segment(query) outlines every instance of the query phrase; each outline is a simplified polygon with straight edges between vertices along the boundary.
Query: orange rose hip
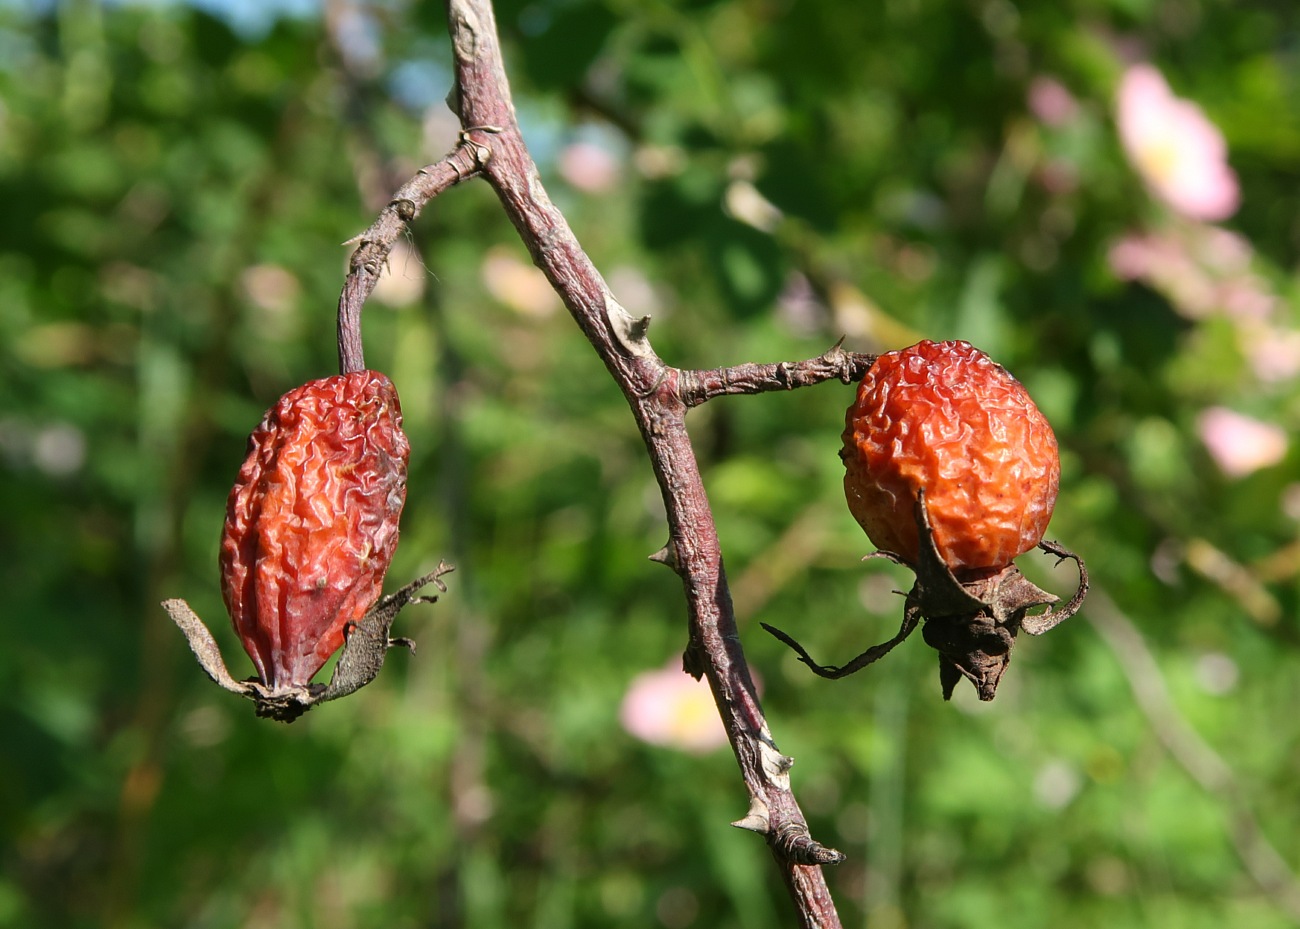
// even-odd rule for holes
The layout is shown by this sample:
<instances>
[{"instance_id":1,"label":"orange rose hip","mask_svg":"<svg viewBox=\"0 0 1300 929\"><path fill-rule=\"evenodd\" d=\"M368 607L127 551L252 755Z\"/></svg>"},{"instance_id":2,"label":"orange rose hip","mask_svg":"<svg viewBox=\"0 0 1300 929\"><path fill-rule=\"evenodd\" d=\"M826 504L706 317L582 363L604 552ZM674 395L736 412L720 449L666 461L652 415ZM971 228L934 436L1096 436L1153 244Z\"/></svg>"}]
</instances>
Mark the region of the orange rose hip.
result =
<instances>
[{"instance_id":1,"label":"orange rose hip","mask_svg":"<svg viewBox=\"0 0 1300 929\"><path fill-rule=\"evenodd\" d=\"M866 374L847 413L841 455L846 465L845 488L849 509L875 545L916 566L919 544L914 502L923 488L937 552L959 580L992 575L1041 542L1053 510L1059 486L1059 454L1054 432L1018 380L967 341L921 342L912 347L882 354Z\"/></svg>"}]
</instances>

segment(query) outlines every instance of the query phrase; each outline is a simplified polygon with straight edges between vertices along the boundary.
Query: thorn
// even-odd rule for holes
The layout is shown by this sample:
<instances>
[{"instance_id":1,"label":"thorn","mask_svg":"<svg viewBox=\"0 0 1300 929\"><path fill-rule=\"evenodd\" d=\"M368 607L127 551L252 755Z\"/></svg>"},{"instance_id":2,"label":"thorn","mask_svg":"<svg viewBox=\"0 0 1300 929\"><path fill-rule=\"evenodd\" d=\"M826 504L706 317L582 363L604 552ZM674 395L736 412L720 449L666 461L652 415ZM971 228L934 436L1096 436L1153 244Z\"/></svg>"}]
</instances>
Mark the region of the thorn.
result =
<instances>
[{"instance_id":1,"label":"thorn","mask_svg":"<svg viewBox=\"0 0 1300 929\"><path fill-rule=\"evenodd\" d=\"M754 794L751 798L749 810L744 817L730 824L734 827L762 834L768 834L771 830L771 825L768 804L760 797Z\"/></svg>"},{"instance_id":2,"label":"thorn","mask_svg":"<svg viewBox=\"0 0 1300 929\"><path fill-rule=\"evenodd\" d=\"M770 820L765 816L752 813L739 820L732 822L730 825L737 828L762 834L767 834L770 830Z\"/></svg>"},{"instance_id":3,"label":"thorn","mask_svg":"<svg viewBox=\"0 0 1300 929\"><path fill-rule=\"evenodd\" d=\"M670 540L660 549L647 558L651 561L662 564L675 571L677 570L679 562L677 557L675 544Z\"/></svg>"},{"instance_id":4,"label":"thorn","mask_svg":"<svg viewBox=\"0 0 1300 929\"><path fill-rule=\"evenodd\" d=\"M781 789L789 789L789 772L794 763L794 759L781 753L766 742L760 741L759 746L762 769L767 777Z\"/></svg>"},{"instance_id":5,"label":"thorn","mask_svg":"<svg viewBox=\"0 0 1300 929\"><path fill-rule=\"evenodd\" d=\"M656 358L647 336L650 319L649 315L635 318L608 292L605 296L605 314L615 337L624 350L631 356L651 360Z\"/></svg>"}]
</instances>

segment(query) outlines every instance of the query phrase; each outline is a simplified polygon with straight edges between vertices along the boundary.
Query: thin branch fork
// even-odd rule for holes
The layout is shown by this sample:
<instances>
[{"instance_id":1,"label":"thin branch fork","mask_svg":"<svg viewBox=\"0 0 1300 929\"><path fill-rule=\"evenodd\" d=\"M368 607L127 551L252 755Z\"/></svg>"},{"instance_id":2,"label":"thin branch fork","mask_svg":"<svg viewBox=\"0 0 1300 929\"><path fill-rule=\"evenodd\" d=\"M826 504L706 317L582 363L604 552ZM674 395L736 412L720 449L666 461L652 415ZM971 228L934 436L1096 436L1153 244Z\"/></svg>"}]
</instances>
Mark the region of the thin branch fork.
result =
<instances>
[{"instance_id":1,"label":"thin branch fork","mask_svg":"<svg viewBox=\"0 0 1300 929\"><path fill-rule=\"evenodd\" d=\"M648 341L649 317L635 318L620 305L544 189L517 123L490 0L447 0L448 20L455 62L456 84L449 101L464 127L458 147L403 186L359 240L339 304L340 367L344 372L364 368L360 339L360 312L394 243L432 198L471 176L484 178L493 188L520 237L623 392L641 432L666 506L670 540L655 559L669 565L682 579L689 615L689 640L684 656L685 671L708 680L750 795L749 811L733 825L764 834L804 927L838 927L840 923L820 866L843 860L843 855L814 841L789 785L790 759L780 753L766 722L739 638L715 525L685 422L687 410L717 396L792 389L834 379L847 383L861 378L875 357L845 352L839 344L817 358L801 362L739 366L708 371L684 371L664 365Z\"/></svg>"}]
</instances>

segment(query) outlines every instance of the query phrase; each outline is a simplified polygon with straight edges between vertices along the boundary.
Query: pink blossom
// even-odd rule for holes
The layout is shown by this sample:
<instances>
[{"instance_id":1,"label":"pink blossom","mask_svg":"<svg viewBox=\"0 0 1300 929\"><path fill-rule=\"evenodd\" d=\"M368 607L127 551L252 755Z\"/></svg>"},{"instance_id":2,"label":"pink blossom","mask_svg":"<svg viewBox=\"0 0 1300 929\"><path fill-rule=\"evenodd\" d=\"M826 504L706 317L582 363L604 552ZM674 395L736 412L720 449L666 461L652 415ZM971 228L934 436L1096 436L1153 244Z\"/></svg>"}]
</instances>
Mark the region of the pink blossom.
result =
<instances>
[{"instance_id":1,"label":"pink blossom","mask_svg":"<svg viewBox=\"0 0 1300 929\"><path fill-rule=\"evenodd\" d=\"M1108 262L1114 275L1124 280L1161 280L1172 274L1184 274L1195 269L1181 243L1173 237L1151 234L1129 233L1113 243L1108 253Z\"/></svg>"},{"instance_id":2,"label":"pink blossom","mask_svg":"<svg viewBox=\"0 0 1300 929\"><path fill-rule=\"evenodd\" d=\"M1285 431L1276 425L1252 418L1223 407L1210 407L1198 416L1197 428L1202 441L1221 470L1229 477L1243 477L1258 470L1278 464L1287 454L1288 442Z\"/></svg>"},{"instance_id":3,"label":"pink blossom","mask_svg":"<svg viewBox=\"0 0 1300 929\"><path fill-rule=\"evenodd\" d=\"M1242 321L1262 321L1271 317L1279 302L1278 297L1270 291L1268 282L1256 275L1244 274L1223 282L1220 288L1219 298L1224 314L1230 318Z\"/></svg>"},{"instance_id":4,"label":"pink blossom","mask_svg":"<svg viewBox=\"0 0 1300 929\"><path fill-rule=\"evenodd\" d=\"M481 279L486 289L497 301L522 315L541 318L551 315L562 306L560 299L541 270L519 257L514 250L504 247L494 247L488 251L480 267Z\"/></svg>"},{"instance_id":5,"label":"pink blossom","mask_svg":"<svg viewBox=\"0 0 1300 929\"><path fill-rule=\"evenodd\" d=\"M1077 114L1079 107L1075 98L1061 82L1054 78L1040 75L1034 78L1029 88L1028 99L1029 109L1037 119L1046 125L1054 127L1061 127L1072 121Z\"/></svg>"},{"instance_id":6,"label":"pink blossom","mask_svg":"<svg viewBox=\"0 0 1300 929\"><path fill-rule=\"evenodd\" d=\"M1255 255L1253 245L1246 237L1235 231L1211 226L1205 226L1196 228L1196 234L1191 237L1190 250L1200 262L1213 271L1225 275L1239 274L1248 271Z\"/></svg>"},{"instance_id":7,"label":"pink blossom","mask_svg":"<svg viewBox=\"0 0 1300 929\"><path fill-rule=\"evenodd\" d=\"M1245 355L1256 377L1263 383L1277 383L1289 380L1300 374L1300 331L1265 325L1243 327L1241 334Z\"/></svg>"},{"instance_id":8,"label":"pink blossom","mask_svg":"<svg viewBox=\"0 0 1300 929\"><path fill-rule=\"evenodd\" d=\"M621 174L621 166L615 155L603 147L592 142L580 141L567 146L559 153L558 168L561 176L574 187L587 193L596 194L607 192L618 184Z\"/></svg>"},{"instance_id":9,"label":"pink blossom","mask_svg":"<svg viewBox=\"0 0 1300 929\"><path fill-rule=\"evenodd\" d=\"M707 682L695 680L681 670L680 662L675 660L664 668L639 674L633 680L623 700L620 712L621 724L631 735L648 743L694 753L704 753L726 744L727 737Z\"/></svg>"},{"instance_id":10,"label":"pink blossom","mask_svg":"<svg viewBox=\"0 0 1300 929\"><path fill-rule=\"evenodd\" d=\"M1193 220L1218 221L1233 215L1240 203L1237 177L1227 163L1225 138L1197 104L1174 95L1159 70L1147 63L1130 66L1120 82L1117 97L1117 117L1120 139L1132 164L1155 195L1179 213Z\"/></svg>"},{"instance_id":11,"label":"pink blossom","mask_svg":"<svg viewBox=\"0 0 1300 929\"><path fill-rule=\"evenodd\" d=\"M1129 233L1112 243L1107 256L1111 271L1122 280L1140 280L1166 296L1176 310L1188 318L1200 319L1217 313L1244 328L1262 323L1272 316L1281 301L1264 277L1250 270L1254 254L1249 242L1238 234L1203 224L1185 224L1154 233Z\"/></svg>"},{"instance_id":12,"label":"pink blossom","mask_svg":"<svg viewBox=\"0 0 1300 929\"><path fill-rule=\"evenodd\" d=\"M1179 236L1160 234L1129 234L1112 244L1108 254L1108 262L1114 275L1125 280L1141 280L1164 294L1178 311L1189 318L1198 319L1206 317L1216 309L1218 289L1216 282L1191 256L1185 242Z\"/></svg>"}]
</instances>

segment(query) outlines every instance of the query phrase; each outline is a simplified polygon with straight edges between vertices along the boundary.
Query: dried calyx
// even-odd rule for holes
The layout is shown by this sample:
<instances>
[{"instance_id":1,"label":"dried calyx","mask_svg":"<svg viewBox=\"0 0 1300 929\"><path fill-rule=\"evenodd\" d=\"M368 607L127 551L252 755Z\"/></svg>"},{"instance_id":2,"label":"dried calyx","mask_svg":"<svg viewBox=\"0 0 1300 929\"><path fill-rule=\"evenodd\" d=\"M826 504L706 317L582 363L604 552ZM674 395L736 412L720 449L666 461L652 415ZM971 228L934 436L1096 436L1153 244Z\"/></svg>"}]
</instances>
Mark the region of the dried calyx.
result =
<instances>
[{"instance_id":1,"label":"dried calyx","mask_svg":"<svg viewBox=\"0 0 1300 929\"><path fill-rule=\"evenodd\" d=\"M388 650L396 645L415 650L415 643L409 638L389 638L391 627L401 609L412 603L435 603L438 597L418 595L420 590L432 584L441 592L447 591L442 576L455 569L441 561L436 569L382 598L367 611L361 620L345 627L343 647L328 684L311 683L270 687L257 678L237 680L229 673L213 636L186 602L180 599L165 600L162 605L187 638L191 648L203 669L214 682L225 689L255 701L257 716L290 723L315 705L349 695L374 680L382 666Z\"/></svg>"},{"instance_id":2,"label":"dried calyx","mask_svg":"<svg viewBox=\"0 0 1300 929\"><path fill-rule=\"evenodd\" d=\"M957 683L964 677L972 682L981 700L992 700L1009 661L1015 638L1020 629L1034 636L1046 632L1074 614L1082 604L1088 588L1088 576L1082 558L1053 542L1040 542L1037 547L1060 560L1073 559L1079 571L1079 586L1070 601L1058 607L1059 598L1033 585L1012 563L991 575L961 582L938 555L922 491L918 495L915 512L920 544L915 566L893 553L881 551L870 557L884 557L915 570L917 579L906 597L903 620L898 633L892 639L868 649L843 666L819 666L799 643L785 633L765 623L762 627L793 649L804 663L820 676L835 679L850 675L883 657L924 622L923 637L939 654L940 677L944 698L949 699ZM1049 608L1039 613L1028 612L1043 605Z\"/></svg>"}]
</instances>

